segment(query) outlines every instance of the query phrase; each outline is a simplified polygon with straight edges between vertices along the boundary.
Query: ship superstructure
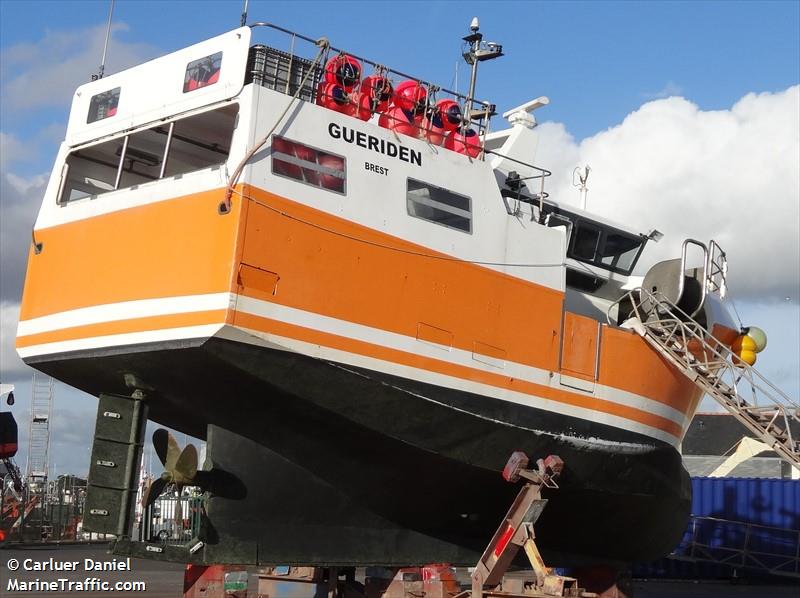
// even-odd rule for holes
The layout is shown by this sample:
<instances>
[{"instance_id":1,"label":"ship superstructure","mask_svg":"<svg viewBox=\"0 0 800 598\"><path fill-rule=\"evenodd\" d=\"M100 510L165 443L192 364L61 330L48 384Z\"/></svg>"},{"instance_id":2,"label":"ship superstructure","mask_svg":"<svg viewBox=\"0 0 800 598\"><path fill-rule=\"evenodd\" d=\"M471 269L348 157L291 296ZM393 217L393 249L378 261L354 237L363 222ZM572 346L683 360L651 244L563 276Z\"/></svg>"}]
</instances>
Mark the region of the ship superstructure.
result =
<instances>
[{"instance_id":1,"label":"ship superstructure","mask_svg":"<svg viewBox=\"0 0 800 598\"><path fill-rule=\"evenodd\" d=\"M16 344L25 362L88 393L133 397L146 407L132 411L209 442L206 469L228 481L208 483L208 530L193 558L209 562L410 564L416 562L473 563L512 493L497 475L513 450L561 456L565 462L558 502L547 509L536 531L544 549L557 562L618 562L659 557L677 542L689 512L690 486L677 449L703 392L625 323L635 310L628 293L642 282L631 274L650 236L555 201L545 190L546 170L533 165L538 141L533 111L548 102L543 97L504 113L508 129L488 130L495 107L392 71L328 46L272 26L240 28L77 89L68 128L35 225ZM681 258L653 267L644 282L662 288L681 287L675 301L726 346L741 335L723 307L724 255L715 245L689 241ZM95 505L97 526L109 514L125 528L132 498L109 481L111 508ZM564 512L583 540L564 534ZM254 31L267 37L266 45L251 42ZM694 250L705 268L689 265Z\"/></svg>"}]
</instances>

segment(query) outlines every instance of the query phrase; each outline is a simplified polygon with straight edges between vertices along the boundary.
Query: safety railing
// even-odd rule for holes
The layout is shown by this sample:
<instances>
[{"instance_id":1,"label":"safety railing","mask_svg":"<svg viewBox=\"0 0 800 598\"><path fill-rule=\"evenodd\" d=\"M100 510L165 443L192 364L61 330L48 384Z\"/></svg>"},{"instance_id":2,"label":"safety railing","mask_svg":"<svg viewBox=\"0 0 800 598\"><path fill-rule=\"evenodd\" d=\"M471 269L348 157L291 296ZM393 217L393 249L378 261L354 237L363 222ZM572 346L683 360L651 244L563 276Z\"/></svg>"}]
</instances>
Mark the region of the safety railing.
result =
<instances>
[{"instance_id":1,"label":"safety railing","mask_svg":"<svg viewBox=\"0 0 800 598\"><path fill-rule=\"evenodd\" d=\"M692 516L681 543L668 558L676 560L708 562L734 567L758 569L774 575L800 577L800 531L708 517Z\"/></svg>"},{"instance_id":2,"label":"safety railing","mask_svg":"<svg viewBox=\"0 0 800 598\"><path fill-rule=\"evenodd\" d=\"M319 91L319 84L324 71L324 66L332 56L346 55L355 59L373 70L373 74L388 78L396 83L400 79L414 81L426 90L426 109L433 106L437 99L449 98L458 103L462 110L462 118L465 126L473 128L481 141L481 157L485 136L488 132L491 117L495 112L495 106L487 102L477 100L468 96L391 68L334 46L328 45L317 64L310 58L304 56L315 56L319 48L317 40L267 22L256 22L248 25L252 28L265 28L278 35L269 37L269 46L259 45L254 47L265 49L256 55L251 51L246 77L246 81L255 82L290 95L295 94L297 83L304 78L307 70L315 69L307 78L304 88L298 96L303 100L315 102ZM463 112L468 103L472 106L470 116ZM421 132L425 132L421 125L412 125ZM378 113L374 108L370 108L372 114ZM281 42L280 35L285 36Z\"/></svg>"}]
</instances>

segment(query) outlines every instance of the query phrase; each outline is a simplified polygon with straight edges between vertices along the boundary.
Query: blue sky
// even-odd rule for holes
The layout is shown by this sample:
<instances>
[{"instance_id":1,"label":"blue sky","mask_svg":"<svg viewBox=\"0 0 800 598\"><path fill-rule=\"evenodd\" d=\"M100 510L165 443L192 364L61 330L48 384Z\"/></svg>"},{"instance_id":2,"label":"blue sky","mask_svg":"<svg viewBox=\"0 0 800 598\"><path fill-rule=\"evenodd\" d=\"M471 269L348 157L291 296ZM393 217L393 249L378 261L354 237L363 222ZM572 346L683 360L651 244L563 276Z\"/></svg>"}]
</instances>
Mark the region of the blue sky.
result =
<instances>
[{"instance_id":1,"label":"blue sky","mask_svg":"<svg viewBox=\"0 0 800 598\"><path fill-rule=\"evenodd\" d=\"M479 16L485 39L503 44L506 57L480 67L477 97L497 103L499 113L538 96L547 94L552 104L536 112L542 135L538 164L553 170L552 191L559 200L572 201L578 196L568 180L575 165L591 163L589 205L601 214L668 233L664 241L650 250L656 258L671 257L683 237L717 238L730 253L733 294L744 323L762 325L770 336L770 345L757 365L796 398L800 392L798 357L800 350L800 124L800 2L270 2L251 0L248 19L269 21L312 37L327 36L333 45L452 89L457 66L460 90L465 90L469 71L459 54L471 17ZM28 239L44 182L64 133L72 92L98 69L109 2L103 1L0 0L0 219L2 226L0 379L20 385L17 417L24 422L30 374L11 351ZM107 64L107 74L239 26L242 1L169 1L117 0ZM58 446L67 470L84 471L95 402L59 384L57 410L63 414Z\"/></svg>"},{"instance_id":2,"label":"blue sky","mask_svg":"<svg viewBox=\"0 0 800 598\"><path fill-rule=\"evenodd\" d=\"M456 63L460 61L460 81L467 82L467 68L460 59L461 39L473 14L479 16L486 39L503 43L507 56L482 68L478 90L502 107L510 107L528 99L531 94L548 95L552 101L545 118L563 123L580 140L619 122L644 101L665 94L685 95L705 111L726 108L750 91L777 91L797 83L800 66L800 3L791 1L723 2L271 2L250 1L250 20L267 20L313 37L327 35L333 44L449 87L452 82ZM113 20L129 28L114 34L118 40L151 46L156 54L170 51L237 26L243 3L239 0L174 1L117 0ZM77 31L106 22L109 3L101 0L80 1L0 0L2 47L38 42L46 31ZM44 115L30 111L14 123L13 129L31 136ZM65 118L68 106L53 107L49 119ZM112 39L108 61L114 62L115 45Z\"/></svg>"}]
</instances>

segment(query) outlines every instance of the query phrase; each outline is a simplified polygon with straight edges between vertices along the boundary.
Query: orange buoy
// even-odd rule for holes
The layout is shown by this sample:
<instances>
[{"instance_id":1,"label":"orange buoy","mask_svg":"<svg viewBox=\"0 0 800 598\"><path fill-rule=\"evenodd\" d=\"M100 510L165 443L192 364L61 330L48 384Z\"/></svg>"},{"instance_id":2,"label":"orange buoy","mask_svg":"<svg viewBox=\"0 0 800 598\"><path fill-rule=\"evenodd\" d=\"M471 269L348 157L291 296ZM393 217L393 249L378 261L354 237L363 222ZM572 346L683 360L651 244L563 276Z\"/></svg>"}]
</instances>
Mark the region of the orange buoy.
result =
<instances>
[{"instance_id":1,"label":"orange buoy","mask_svg":"<svg viewBox=\"0 0 800 598\"><path fill-rule=\"evenodd\" d=\"M406 111L421 115L426 106L427 92L424 86L416 81L409 80L399 83L395 89L393 100L394 105Z\"/></svg>"},{"instance_id":2,"label":"orange buoy","mask_svg":"<svg viewBox=\"0 0 800 598\"><path fill-rule=\"evenodd\" d=\"M325 83L336 83L344 87L347 92L352 91L361 79L361 65L359 61L353 57L345 54L339 54L328 61L325 67Z\"/></svg>"},{"instance_id":3,"label":"orange buoy","mask_svg":"<svg viewBox=\"0 0 800 598\"><path fill-rule=\"evenodd\" d=\"M317 96L317 103L329 109L345 114L352 115L355 111L355 105L351 100L348 93L344 87L336 83L323 83L320 84Z\"/></svg>"},{"instance_id":4,"label":"orange buoy","mask_svg":"<svg viewBox=\"0 0 800 598\"><path fill-rule=\"evenodd\" d=\"M294 164L284 161L281 157L276 155L276 152L289 156L296 157L294 149L294 144L280 137L273 137L271 146L272 152L272 157L273 171L278 174L297 179L302 179L301 168Z\"/></svg>"},{"instance_id":5,"label":"orange buoy","mask_svg":"<svg viewBox=\"0 0 800 598\"><path fill-rule=\"evenodd\" d=\"M392 106L380 116L379 122L379 126L392 130L398 133L416 137L418 128L414 123L414 117L413 113L404 110L397 106Z\"/></svg>"},{"instance_id":6,"label":"orange buoy","mask_svg":"<svg viewBox=\"0 0 800 598\"><path fill-rule=\"evenodd\" d=\"M333 191L344 192L344 179L331 174L321 173L319 176L319 181L322 187ZM344 162L343 158L337 156L326 154L322 154L319 158L319 162L320 166L332 169L339 172L344 172Z\"/></svg>"},{"instance_id":7,"label":"orange buoy","mask_svg":"<svg viewBox=\"0 0 800 598\"><path fill-rule=\"evenodd\" d=\"M386 77L379 75L370 75L363 80L360 87L361 94L367 94L372 104L371 110L377 112L383 112L387 110L392 99L394 92L392 84Z\"/></svg>"},{"instance_id":8,"label":"orange buoy","mask_svg":"<svg viewBox=\"0 0 800 598\"><path fill-rule=\"evenodd\" d=\"M471 128L466 128L461 130L455 130L448 135L445 141L445 148L446 148L461 154L465 154L475 159L481 152L480 140L478 134Z\"/></svg>"}]
</instances>

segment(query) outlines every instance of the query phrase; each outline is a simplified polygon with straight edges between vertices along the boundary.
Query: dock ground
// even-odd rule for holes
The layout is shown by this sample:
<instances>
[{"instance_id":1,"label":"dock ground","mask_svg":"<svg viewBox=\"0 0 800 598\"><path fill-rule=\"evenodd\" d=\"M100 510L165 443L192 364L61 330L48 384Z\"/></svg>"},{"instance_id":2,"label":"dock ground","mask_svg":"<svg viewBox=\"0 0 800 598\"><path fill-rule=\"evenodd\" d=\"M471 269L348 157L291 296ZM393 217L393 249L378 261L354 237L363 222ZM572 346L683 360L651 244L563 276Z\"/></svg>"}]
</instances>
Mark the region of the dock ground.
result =
<instances>
[{"instance_id":1,"label":"dock ground","mask_svg":"<svg viewBox=\"0 0 800 598\"><path fill-rule=\"evenodd\" d=\"M87 545L7 546L0 550L0 598L11 598L19 595L57 598L69 596L102 597L110 594L141 595L151 598L181 598L183 589L183 565L139 559L130 559L131 570L103 570L101 563L119 563L125 561L108 553L106 544ZM800 594L800 581L787 579L786 585L755 585L746 583L667 581L638 580L634 582L634 598L722 597L743 596L757 598L797 598ZM143 591L120 590L112 591L89 589L68 589L69 582L87 587L103 582L113 585L119 582L143 582L147 585ZM30 589L28 583L38 581L42 583L56 583L56 588L52 590ZM251 598L256 598L256 577L251 573L247 595ZM71 570L50 570L59 564L70 563Z\"/></svg>"}]
</instances>

